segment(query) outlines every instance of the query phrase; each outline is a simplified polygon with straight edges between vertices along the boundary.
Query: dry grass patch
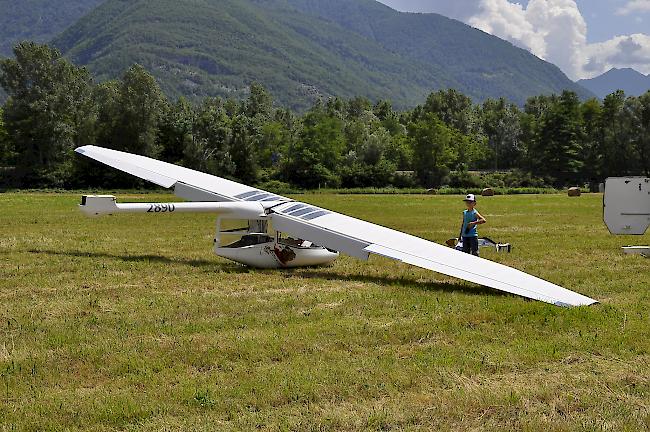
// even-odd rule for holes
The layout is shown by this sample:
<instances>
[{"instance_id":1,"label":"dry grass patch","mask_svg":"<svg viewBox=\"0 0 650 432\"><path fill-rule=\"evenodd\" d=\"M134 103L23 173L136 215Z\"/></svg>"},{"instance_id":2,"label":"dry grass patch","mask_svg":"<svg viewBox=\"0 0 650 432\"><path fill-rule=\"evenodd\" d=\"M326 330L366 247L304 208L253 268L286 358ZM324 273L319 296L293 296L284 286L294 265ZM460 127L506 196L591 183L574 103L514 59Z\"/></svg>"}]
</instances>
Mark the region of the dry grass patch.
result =
<instances>
[{"instance_id":1,"label":"dry grass patch","mask_svg":"<svg viewBox=\"0 0 650 432\"><path fill-rule=\"evenodd\" d=\"M479 210L490 220L481 233L514 245L513 254L484 253L486 257L535 274L600 300L601 304L590 308L564 309L525 300L387 260L373 258L368 264L344 257L330 267L277 272L246 269L211 255L213 220L207 215L178 215L155 218L132 216L85 219L76 209L78 197L66 194L3 194L0 203L0 430L143 430L295 430L299 431L424 430L635 431L650 428L650 364L648 260L621 255L620 245L648 243L648 238L611 237L601 222L602 197L588 194L576 200L561 196L501 196L480 200ZM458 196L362 196L306 195L300 199L441 242L457 233L462 205ZM158 201L171 198L148 194L119 198Z\"/></svg>"}]
</instances>

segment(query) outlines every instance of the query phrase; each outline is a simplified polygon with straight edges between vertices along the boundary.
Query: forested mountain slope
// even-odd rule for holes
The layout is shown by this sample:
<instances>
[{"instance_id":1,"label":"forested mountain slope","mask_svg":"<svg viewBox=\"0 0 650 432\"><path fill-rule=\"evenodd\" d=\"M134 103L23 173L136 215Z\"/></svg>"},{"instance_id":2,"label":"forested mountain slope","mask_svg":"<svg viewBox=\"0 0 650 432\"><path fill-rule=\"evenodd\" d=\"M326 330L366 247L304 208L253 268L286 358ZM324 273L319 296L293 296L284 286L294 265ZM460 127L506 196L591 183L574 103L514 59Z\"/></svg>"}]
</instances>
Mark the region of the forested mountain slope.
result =
<instances>
[{"instance_id":1,"label":"forested mountain slope","mask_svg":"<svg viewBox=\"0 0 650 432\"><path fill-rule=\"evenodd\" d=\"M454 80L444 74L389 52L373 42L331 23L281 7L270 9L260 7L256 2L239 0L209 0L198 2L183 0L109 0L76 24L55 41L56 45L75 62L88 65L100 79L113 78L133 63L141 63L157 77L165 91L172 96L186 95L195 96L215 95L240 97L245 96L251 81L260 81L283 103L298 108L305 106L319 95L337 95L341 96L364 95L372 98L389 97L399 105L406 105L422 99L430 88L442 87Z\"/></svg>"},{"instance_id":2,"label":"forested mountain slope","mask_svg":"<svg viewBox=\"0 0 650 432\"><path fill-rule=\"evenodd\" d=\"M460 90L480 100L489 97L504 97L521 104L528 96L560 92L567 89L575 91L582 97L592 96L589 91L574 83L557 67L508 42L452 19L436 14L401 13L373 0L327 0L286 0L290 5L303 12L329 20L379 43L384 48L415 60L443 69L460 83Z\"/></svg>"},{"instance_id":3,"label":"forested mountain slope","mask_svg":"<svg viewBox=\"0 0 650 432\"><path fill-rule=\"evenodd\" d=\"M47 42L71 25L98 5L103 0L65 0L61 1L43 0L0 0L0 57L9 56L15 43L24 40L30 40L38 42Z\"/></svg>"},{"instance_id":4,"label":"forested mountain slope","mask_svg":"<svg viewBox=\"0 0 650 432\"><path fill-rule=\"evenodd\" d=\"M140 63L153 73L169 95L245 97L252 81L261 82L285 105L298 109L308 106L319 96L364 96L374 99L390 99L399 107L412 106L423 101L429 92L443 88L456 88L477 100L503 96L521 104L528 96L571 89L585 96L587 92L564 76L557 68L510 44L460 23L434 14L402 14L371 0L129 0L108 0L58 37L54 43L75 62L87 65L101 79L114 78L134 62Z\"/></svg>"}]
</instances>

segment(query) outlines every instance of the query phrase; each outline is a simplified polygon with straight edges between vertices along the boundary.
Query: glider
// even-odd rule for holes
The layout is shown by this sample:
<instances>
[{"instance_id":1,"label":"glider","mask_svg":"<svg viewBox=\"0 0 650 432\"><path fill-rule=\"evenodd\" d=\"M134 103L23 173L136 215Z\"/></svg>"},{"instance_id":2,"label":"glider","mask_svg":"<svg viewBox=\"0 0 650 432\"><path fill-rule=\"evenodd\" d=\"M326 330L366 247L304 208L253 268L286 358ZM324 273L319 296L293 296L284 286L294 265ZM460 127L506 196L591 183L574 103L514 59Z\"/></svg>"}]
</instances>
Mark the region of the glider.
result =
<instances>
[{"instance_id":1,"label":"glider","mask_svg":"<svg viewBox=\"0 0 650 432\"><path fill-rule=\"evenodd\" d=\"M175 195L188 201L182 203L118 204L113 196L84 196L80 209L89 216L123 213L171 214L185 212L209 212L217 215L217 231L215 239L215 254L253 267L278 268L309 266L329 263L337 258L339 252L364 260L371 255L381 256L523 297L565 307L591 305L597 301L513 268L457 251L411 235L221 178L142 156L94 146L76 148L77 153L165 188L174 188ZM241 229L221 231L221 220L237 220L246 221ZM228 235L240 235L240 239L232 244L222 244L222 238Z\"/></svg>"}]
</instances>

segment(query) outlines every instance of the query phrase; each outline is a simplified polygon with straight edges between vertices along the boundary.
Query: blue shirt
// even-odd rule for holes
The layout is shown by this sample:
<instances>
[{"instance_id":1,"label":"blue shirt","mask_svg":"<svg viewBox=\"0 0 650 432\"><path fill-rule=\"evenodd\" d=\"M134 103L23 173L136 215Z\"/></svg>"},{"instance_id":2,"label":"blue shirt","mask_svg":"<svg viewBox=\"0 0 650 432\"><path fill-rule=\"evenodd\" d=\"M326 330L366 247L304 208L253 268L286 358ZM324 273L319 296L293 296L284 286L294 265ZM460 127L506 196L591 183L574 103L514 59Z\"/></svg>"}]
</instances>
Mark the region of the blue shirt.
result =
<instances>
[{"instance_id":1,"label":"blue shirt","mask_svg":"<svg viewBox=\"0 0 650 432\"><path fill-rule=\"evenodd\" d=\"M463 218L462 237L478 237L477 225L472 226L467 230L469 223L478 220L477 214L478 212L474 209L470 211L466 209L463 213Z\"/></svg>"}]
</instances>

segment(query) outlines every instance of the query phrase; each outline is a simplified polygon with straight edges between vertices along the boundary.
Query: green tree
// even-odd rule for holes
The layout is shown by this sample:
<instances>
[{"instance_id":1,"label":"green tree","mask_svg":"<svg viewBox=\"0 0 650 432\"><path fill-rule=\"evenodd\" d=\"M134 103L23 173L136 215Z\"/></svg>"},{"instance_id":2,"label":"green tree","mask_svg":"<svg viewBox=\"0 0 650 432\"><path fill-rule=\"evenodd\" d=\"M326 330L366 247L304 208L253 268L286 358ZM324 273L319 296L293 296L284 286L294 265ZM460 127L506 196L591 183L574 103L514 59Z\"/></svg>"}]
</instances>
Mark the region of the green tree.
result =
<instances>
[{"instance_id":1,"label":"green tree","mask_svg":"<svg viewBox=\"0 0 650 432\"><path fill-rule=\"evenodd\" d=\"M334 97L327 100L324 109L328 116L338 118L343 120L348 116L344 111L346 110L347 102L338 97ZM310 111L315 111L322 107L321 106L322 102L318 99Z\"/></svg>"},{"instance_id":2,"label":"green tree","mask_svg":"<svg viewBox=\"0 0 650 432\"><path fill-rule=\"evenodd\" d=\"M232 130L232 134L230 146L230 153L235 166L235 177L244 182L250 184L257 183L259 172L255 142L254 138L250 133L251 128L250 124L252 120L244 115L237 115L232 120L231 126Z\"/></svg>"},{"instance_id":3,"label":"green tree","mask_svg":"<svg viewBox=\"0 0 650 432\"><path fill-rule=\"evenodd\" d=\"M487 137L487 141L493 156L493 168L497 170L500 168L511 168L517 166L521 160L523 154L521 142L522 129L519 108L515 105L507 102L504 98L497 100L489 99L484 102L481 108L481 125L483 132Z\"/></svg>"},{"instance_id":4,"label":"green tree","mask_svg":"<svg viewBox=\"0 0 650 432\"><path fill-rule=\"evenodd\" d=\"M431 93L428 97L423 107L423 112L433 114L449 127L459 130L463 134L470 134L476 132L476 114L474 105L471 99L467 96L454 89L449 89Z\"/></svg>"},{"instance_id":5,"label":"green tree","mask_svg":"<svg viewBox=\"0 0 650 432\"><path fill-rule=\"evenodd\" d=\"M64 186L71 180L73 149L80 144L91 142L95 113L91 97L91 77L86 69L77 67L62 58L58 51L45 45L39 45L32 42L22 42L14 48L15 59L0 60L0 83L9 96L3 115L6 129L10 139L14 143L17 154L17 177L22 184L32 186Z\"/></svg>"},{"instance_id":6,"label":"green tree","mask_svg":"<svg viewBox=\"0 0 650 432\"><path fill-rule=\"evenodd\" d=\"M543 120L550 110L552 106L557 103L557 95L547 96L543 95L529 98L525 104L523 113L521 117L522 140L524 155L524 168L531 172L541 173L544 169L543 158L545 151L545 145L542 141L541 136L541 129L543 124Z\"/></svg>"},{"instance_id":7,"label":"green tree","mask_svg":"<svg viewBox=\"0 0 650 432\"><path fill-rule=\"evenodd\" d=\"M233 138L242 138L246 137L245 141L240 140L236 142L237 150L233 149L233 155L238 162L236 166L245 166L245 173L241 173L254 181L262 178L266 180L275 175L283 153L286 151L288 142L292 139L291 127L294 120L290 113L286 110L276 110L273 105L273 97L264 87L258 84L253 84L248 98L244 103L242 112L245 117L246 130L239 134L235 134Z\"/></svg>"},{"instance_id":8,"label":"green tree","mask_svg":"<svg viewBox=\"0 0 650 432\"><path fill-rule=\"evenodd\" d=\"M98 145L109 148L118 148L117 144L113 142L115 138L115 130L118 126L120 119L120 83L116 80L110 80L97 85L93 90L93 99L98 109L97 121L95 126L96 142Z\"/></svg>"},{"instance_id":9,"label":"green tree","mask_svg":"<svg viewBox=\"0 0 650 432\"><path fill-rule=\"evenodd\" d=\"M629 118L629 127L631 139L631 146L635 155L637 156L637 173L642 173L650 178L650 91L649 91L637 98L630 97L626 102L626 108Z\"/></svg>"},{"instance_id":10,"label":"green tree","mask_svg":"<svg viewBox=\"0 0 650 432\"><path fill-rule=\"evenodd\" d=\"M344 164L341 170L341 179L343 187L383 187L389 185L398 165L393 161L386 158L387 151L392 141L390 133L384 128L379 120L371 112L367 112L361 118L353 120L351 124L356 132L354 135L357 141L347 143L347 151Z\"/></svg>"},{"instance_id":11,"label":"green tree","mask_svg":"<svg viewBox=\"0 0 650 432\"><path fill-rule=\"evenodd\" d=\"M265 119L267 119L271 117L273 113L273 98L269 92L259 83L253 83L250 87L250 94L244 105L244 112L247 117L252 118L259 116Z\"/></svg>"},{"instance_id":12,"label":"green tree","mask_svg":"<svg viewBox=\"0 0 650 432\"><path fill-rule=\"evenodd\" d=\"M630 174L634 174L632 167L634 155L634 151L631 144L631 140L629 125L629 116L625 109L626 101L626 97L624 91L618 91L605 97L603 104L602 114L603 136L603 149L602 154L605 161L603 169L603 177L618 176L622 176Z\"/></svg>"},{"instance_id":13,"label":"green tree","mask_svg":"<svg viewBox=\"0 0 650 432\"><path fill-rule=\"evenodd\" d=\"M596 99L590 99L583 103L581 109L581 114L584 131L583 137L583 156L584 166L582 172L583 179L591 184L591 189L596 190L597 184L601 182L605 163L603 156L603 138L602 115L602 104Z\"/></svg>"},{"instance_id":14,"label":"green tree","mask_svg":"<svg viewBox=\"0 0 650 432\"><path fill-rule=\"evenodd\" d=\"M287 143L291 141L291 131L287 129L281 122L275 121L267 121L261 128L256 138L257 146L256 150L260 167L268 169L275 167L281 162L282 155L286 153Z\"/></svg>"},{"instance_id":15,"label":"green tree","mask_svg":"<svg viewBox=\"0 0 650 432\"><path fill-rule=\"evenodd\" d=\"M119 110L118 123L114 125L114 137L113 146L117 149L133 153L154 157L158 156L160 149L157 145L158 128L162 117L167 107L167 101L154 77L141 66L136 64L126 71L119 83L118 104Z\"/></svg>"},{"instance_id":16,"label":"green tree","mask_svg":"<svg viewBox=\"0 0 650 432\"><path fill-rule=\"evenodd\" d=\"M175 104L171 105L161 117L158 134L158 144L161 150L160 157L167 162L175 163L179 163L183 161L185 147L188 142L194 139L194 129L196 121L196 114L194 109L187 99L181 97Z\"/></svg>"},{"instance_id":17,"label":"green tree","mask_svg":"<svg viewBox=\"0 0 650 432\"><path fill-rule=\"evenodd\" d=\"M370 101L366 98L362 97L357 97L347 101L346 106L346 117L354 119L359 117L368 111L372 110L372 105Z\"/></svg>"},{"instance_id":18,"label":"green tree","mask_svg":"<svg viewBox=\"0 0 650 432\"><path fill-rule=\"evenodd\" d=\"M409 140L406 133L392 137L385 150L385 158L395 164L397 170L404 171L409 171L413 169L413 149L409 143Z\"/></svg>"},{"instance_id":19,"label":"green tree","mask_svg":"<svg viewBox=\"0 0 650 432\"><path fill-rule=\"evenodd\" d=\"M414 159L413 163L416 175L421 184L426 187L437 187L441 185L444 178L449 172L449 166L458 156L454 154L452 145L453 135L452 130L434 115L429 113L425 115L419 120L410 124L408 128L411 145L413 149Z\"/></svg>"},{"instance_id":20,"label":"green tree","mask_svg":"<svg viewBox=\"0 0 650 432\"><path fill-rule=\"evenodd\" d=\"M105 147L151 157L159 157L162 150L169 151L173 144L171 135L160 136L160 128L164 119L170 118L168 102L153 77L142 66L134 65L118 80L108 81L96 86L92 94L94 102L98 109L97 120L95 126L95 140L97 144ZM91 170L88 161L83 160L78 162L78 176L82 177L82 182L105 187L131 187L143 185L141 181L125 174L103 168ZM160 139L166 149L157 143ZM168 129L164 133L171 133ZM170 153L169 157L176 157Z\"/></svg>"},{"instance_id":21,"label":"green tree","mask_svg":"<svg viewBox=\"0 0 650 432\"><path fill-rule=\"evenodd\" d=\"M540 140L544 145L544 150L542 154L542 172L555 180L556 187L571 183L575 183L580 180L580 173L584 164L582 157L582 127L580 107L580 100L575 92L564 91L551 108L542 118L542 124L540 130Z\"/></svg>"},{"instance_id":22,"label":"green tree","mask_svg":"<svg viewBox=\"0 0 650 432\"><path fill-rule=\"evenodd\" d=\"M457 130L449 129L451 135L450 144L451 154L456 156L448 166L462 170L466 170L470 168L479 168L484 166L488 163L491 153L491 149L489 148L487 138L477 135L466 135Z\"/></svg>"},{"instance_id":23,"label":"green tree","mask_svg":"<svg viewBox=\"0 0 650 432\"><path fill-rule=\"evenodd\" d=\"M393 109L391 102L386 100L381 100L376 103L373 108L373 112L376 117L381 121L397 116Z\"/></svg>"},{"instance_id":24,"label":"green tree","mask_svg":"<svg viewBox=\"0 0 650 432\"><path fill-rule=\"evenodd\" d=\"M299 187L314 188L321 186L336 187L340 181L338 174L339 165L345 144L342 121L336 117L331 116L326 113L322 106L316 105L311 111L306 114L303 120L303 127L299 134L298 138L289 150L283 169L283 177Z\"/></svg>"},{"instance_id":25,"label":"green tree","mask_svg":"<svg viewBox=\"0 0 650 432\"><path fill-rule=\"evenodd\" d=\"M197 109L193 129L190 139L186 136L184 147L183 166L223 177L235 178L236 167L231 154L232 129L231 120L227 113L225 104L219 99L207 98Z\"/></svg>"},{"instance_id":26,"label":"green tree","mask_svg":"<svg viewBox=\"0 0 650 432\"><path fill-rule=\"evenodd\" d=\"M14 151L13 144L9 137L9 136L4 125L3 114L3 110L4 109L0 108L0 167L11 165L13 163Z\"/></svg>"}]
</instances>

